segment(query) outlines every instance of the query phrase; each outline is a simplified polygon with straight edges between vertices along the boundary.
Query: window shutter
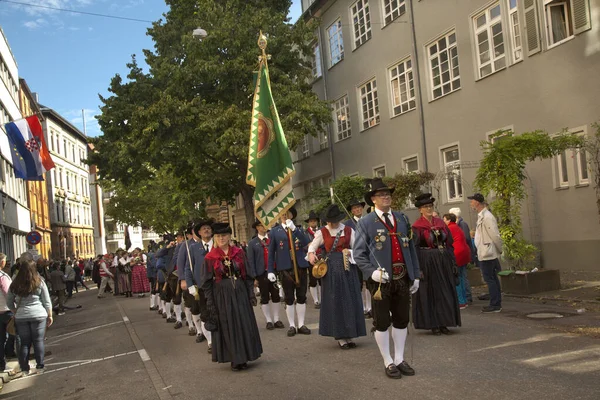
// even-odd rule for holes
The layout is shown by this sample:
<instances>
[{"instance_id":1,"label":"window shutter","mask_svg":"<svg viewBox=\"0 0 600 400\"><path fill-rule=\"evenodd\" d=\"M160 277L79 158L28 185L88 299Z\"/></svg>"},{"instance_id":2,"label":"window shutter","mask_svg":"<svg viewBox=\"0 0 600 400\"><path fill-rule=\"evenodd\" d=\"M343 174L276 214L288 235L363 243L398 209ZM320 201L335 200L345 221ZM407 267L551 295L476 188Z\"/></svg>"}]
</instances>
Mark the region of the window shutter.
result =
<instances>
[{"instance_id":1,"label":"window shutter","mask_svg":"<svg viewBox=\"0 0 600 400\"><path fill-rule=\"evenodd\" d=\"M587 30L591 29L591 24L590 11L589 0L571 0L572 18L574 34L579 34Z\"/></svg>"},{"instance_id":2,"label":"window shutter","mask_svg":"<svg viewBox=\"0 0 600 400\"><path fill-rule=\"evenodd\" d=\"M525 27L527 34L527 39L528 55L531 56L541 51L540 34L538 19L538 11L537 7L536 0L524 0Z\"/></svg>"}]
</instances>

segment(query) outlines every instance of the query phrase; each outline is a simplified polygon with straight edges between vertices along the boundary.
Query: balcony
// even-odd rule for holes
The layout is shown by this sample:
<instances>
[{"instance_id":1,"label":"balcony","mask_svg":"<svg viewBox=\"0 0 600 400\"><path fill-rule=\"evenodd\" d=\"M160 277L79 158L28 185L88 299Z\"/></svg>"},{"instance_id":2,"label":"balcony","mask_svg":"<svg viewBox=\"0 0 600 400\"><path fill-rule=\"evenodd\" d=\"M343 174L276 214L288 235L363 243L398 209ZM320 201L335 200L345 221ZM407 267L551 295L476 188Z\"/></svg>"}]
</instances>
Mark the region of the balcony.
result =
<instances>
[{"instance_id":1,"label":"balcony","mask_svg":"<svg viewBox=\"0 0 600 400\"><path fill-rule=\"evenodd\" d=\"M124 233L118 232L109 232L106 237L107 240L110 241L115 241L124 240Z\"/></svg>"},{"instance_id":2,"label":"balcony","mask_svg":"<svg viewBox=\"0 0 600 400\"><path fill-rule=\"evenodd\" d=\"M161 237L156 233L152 231L148 230L143 230L142 233L142 240L147 241L145 240L150 240L159 241Z\"/></svg>"}]
</instances>

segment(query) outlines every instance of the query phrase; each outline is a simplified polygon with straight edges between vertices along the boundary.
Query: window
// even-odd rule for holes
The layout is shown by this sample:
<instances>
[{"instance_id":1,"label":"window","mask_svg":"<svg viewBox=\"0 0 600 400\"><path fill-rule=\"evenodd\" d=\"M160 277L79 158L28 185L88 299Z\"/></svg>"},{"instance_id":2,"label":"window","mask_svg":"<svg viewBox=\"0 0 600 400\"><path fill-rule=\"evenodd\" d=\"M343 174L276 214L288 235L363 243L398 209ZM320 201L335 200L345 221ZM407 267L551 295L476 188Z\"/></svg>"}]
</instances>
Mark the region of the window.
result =
<instances>
[{"instance_id":1,"label":"window","mask_svg":"<svg viewBox=\"0 0 600 400\"><path fill-rule=\"evenodd\" d=\"M587 152L583 149L576 149L575 153L577 176L577 185L585 185L589 184L589 174L588 167Z\"/></svg>"},{"instance_id":2,"label":"window","mask_svg":"<svg viewBox=\"0 0 600 400\"><path fill-rule=\"evenodd\" d=\"M544 10L545 14L547 31L546 34L549 47L560 43L573 36L573 31L571 23L571 6L569 1L549 0L544 0Z\"/></svg>"},{"instance_id":3,"label":"window","mask_svg":"<svg viewBox=\"0 0 600 400\"><path fill-rule=\"evenodd\" d=\"M356 49L371 38L371 27L369 7L368 0L359 0L351 6L352 19L353 23L354 45Z\"/></svg>"},{"instance_id":4,"label":"window","mask_svg":"<svg viewBox=\"0 0 600 400\"><path fill-rule=\"evenodd\" d=\"M456 33L452 31L428 46L428 51L431 76L431 86L433 99L437 99L454 91L460 89L460 83L459 64L456 37Z\"/></svg>"},{"instance_id":5,"label":"window","mask_svg":"<svg viewBox=\"0 0 600 400\"><path fill-rule=\"evenodd\" d=\"M351 137L351 130L350 115L348 101L348 97L347 95L337 100L334 104L334 118L336 130L336 137L338 141Z\"/></svg>"},{"instance_id":6,"label":"window","mask_svg":"<svg viewBox=\"0 0 600 400\"><path fill-rule=\"evenodd\" d=\"M309 157L309 136L305 135L299 149L300 159L303 159Z\"/></svg>"},{"instance_id":7,"label":"window","mask_svg":"<svg viewBox=\"0 0 600 400\"><path fill-rule=\"evenodd\" d=\"M522 60L523 54L521 36L519 17L518 9L517 0L505 0L507 1L509 20L510 40L512 55L512 64Z\"/></svg>"},{"instance_id":8,"label":"window","mask_svg":"<svg viewBox=\"0 0 600 400\"><path fill-rule=\"evenodd\" d=\"M393 112L393 116L396 116L416 108L415 94L411 59L410 58L389 69L389 73L391 86L391 91Z\"/></svg>"},{"instance_id":9,"label":"window","mask_svg":"<svg viewBox=\"0 0 600 400\"><path fill-rule=\"evenodd\" d=\"M384 15L385 23L386 25L390 23L398 17L402 15L406 12L406 7L405 0L383 0Z\"/></svg>"},{"instance_id":10,"label":"window","mask_svg":"<svg viewBox=\"0 0 600 400\"><path fill-rule=\"evenodd\" d=\"M54 145L54 134L52 131L50 135L50 140L51 150L53 151L55 150Z\"/></svg>"},{"instance_id":11,"label":"window","mask_svg":"<svg viewBox=\"0 0 600 400\"><path fill-rule=\"evenodd\" d=\"M319 44L320 43L316 42L313 45L313 51L312 70L313 76L315 79L321 77L322 73L321 64L321 57Z\"/></svg>"},{"instance_id":12,"label":"window","mask_svg":"<svg viewBox=\"0 0 600 400\"><path fill-rule=\"evenodd\" d=\"M320 150L323 150L328 148L328 136L326 132L324 131L320 131L318 135L319 139Z\"/></svg>"},{"instance_id":13,"label":"window","mask_svg":"<svg viewBox=\"0 0 600 400\"><path fill-rule=\"evenodd\" d=\"M448 197L448 201L450 201L462 199L462 188L460 164L460 158L458 146L454 146L443 150L442 149L442 154L444 169L446 176L446 184Z\"/></svg>"},{"instance_id":14,"label":"window","mask_svg":"<svg viewBox=\"0 0 600 400\"><path fill-rule=\"evenodd\" d=\"M373 168L373 176L376 177L381 177L381 178L386 176L386 170L385 166L381 166Z\"/></svg>"},{"instance_id":15,"label":"window","mask_svg":"<svg viewBox=\"0 0 600 400\"><path fill-rule=\"evenodd\" d=\"M506 67L505 47L504 43L500 3L494 3L492 6L473 18L474 29L476 41L478 71L480 79Z\"/></svg>"},{"instance_id":16,"label":"window","mask_svg":"<svg viewBox=\"0 0 600 400\"><path fill-rule=\"evenodd\" d=\"M376 125L380 122L377 93L376 78L362 85L359 89L362 114L362 129L364 130Z\"/></svg>"},{"instance_id":17,"label":"window","mask_svg":"<svg viewBox=\"0 0 600 400\"><path fill-rule=\"evenodd\" d=\"M565 150L556 157L557 165L558 187L568 187L569 185L568 169L567 160L567 154Z\"/></svg>"},{"instance_id":18,"label":"window","mask_svg":"<svg viewBox=\"0 0 600 400\"><path fill-rule=\"evenodd\" d=\"M63 141L63 150L65 158L66 158L68 153L67 153L68 151L67 146L67 142L65 138Z\"/></svg>"},{"instance_id":19,"label":"window","mask_svg":"<svg viewBox=\"0 0 600 400\"><path fill-rule=\"evenodd\" d=\"M343 60L344 56L344 49L342 31L342 27L341 20L338 20L327 29L329 42L330 62L330 67L334 65Z\"/></svg>"},{"instance_id":20,"label":"window","mask_svg":"<svg viewBox=\"0 0 600 400\"><path fill-rule=\"evenodd\" d=\"M419 157L415 156L403 160L404 168L405 172L407 173L418 172L419 168L418 163L418 158Z\"/></svg>"}]
</instances>

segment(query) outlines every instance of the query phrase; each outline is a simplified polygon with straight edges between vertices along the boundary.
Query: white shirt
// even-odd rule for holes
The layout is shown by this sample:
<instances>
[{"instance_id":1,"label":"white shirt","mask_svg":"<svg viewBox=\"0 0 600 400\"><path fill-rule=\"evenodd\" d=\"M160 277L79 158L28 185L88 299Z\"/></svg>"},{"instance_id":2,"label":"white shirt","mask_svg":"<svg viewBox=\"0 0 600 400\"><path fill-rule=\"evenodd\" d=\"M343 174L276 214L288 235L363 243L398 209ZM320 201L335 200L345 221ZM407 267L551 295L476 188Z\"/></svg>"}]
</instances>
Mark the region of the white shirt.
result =
<instances>
[{"instance_id":1,"label":"white shirt","mask_svg":"<svg viewBox=\"0 0 600 400\"><path fill-rule=\"evenodd\" d=\"M324 244L322 233L320 228L315 234L313 241L309 245L308 253L314 253ZM340 237L345 237L344 231L345 225L341 223L337 228L332 228L327 225L325 228L327 229L332 237L335 237L339 231L342 231ZM351 229L350 248L353 248L354 244L355 237L355 233L353 229Z\"/></svg>"},{"instance_id":2,"label":"white shirt","mask_svg":"<svg viewBox=\"0 0 600 400\"><path fill-rule=\"evenodd\" d=\"M263 242L264 242L265 239L268 239L268 234L264 236L258 235L257 235L260 241Z\"/></svg>"},{"instance_id":3,"label":"white shirt","mask_svg":"<svg viewBox=\"0 0 600 400\"><path fill-rule=\"evenodd\" d=\"M395 226L395 220L392 214L392 210L390 207L390 210L388 212L388 217L392 224L391 228L394 228ZM375 211L377 215L381 220L385 222L385 219L383 215L384 212L380 210L377 208L375 208Z\"/></svg>"},{"instance_id":4,"label":"white shirt","mask_svg":"<svg viewBox=\"0 0 600 400\"><path fill-rule=\"evenodd\" d=\"M206 245L208 245L208 252L210 252L212 250L213 246L213 239L212 239L208 242L203 242L205 241L201 240L202 247L205 249L206 249Z\"/></svg>"}]
</instances>

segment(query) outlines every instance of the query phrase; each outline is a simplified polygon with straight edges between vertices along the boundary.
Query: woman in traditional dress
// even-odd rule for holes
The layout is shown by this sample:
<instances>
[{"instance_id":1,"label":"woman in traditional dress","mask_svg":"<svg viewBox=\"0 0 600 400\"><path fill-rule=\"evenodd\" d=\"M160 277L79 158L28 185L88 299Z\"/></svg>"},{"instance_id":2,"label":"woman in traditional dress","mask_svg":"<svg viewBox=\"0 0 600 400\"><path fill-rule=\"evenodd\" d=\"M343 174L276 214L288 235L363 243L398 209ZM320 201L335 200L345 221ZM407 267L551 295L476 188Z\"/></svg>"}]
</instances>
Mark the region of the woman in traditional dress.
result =
<instances>
[{"instance_id":1,"label":"woman in traditional dress","mask_svg":"<svg viewBox=\"0 0 600 400\"><path fill-rule=\"evenodd\" d=\"M211 251L205 257L201 273L201 286L205 293L208 316L205 327L212 332L212 358L213 362L225 363L230 362L232 371L246 370L248 362L258 359L262 353L262 346L253 308L257 303L254 291L254 278L247 266L245 255L242 249L230 245L232 230L228 223L216 223L211 226L214 234L214 245Z\"/></svg>"},{"instance_id":2,"label":"woman in traditional dress","mask_svg":"<svg viewBox=\"0 0 600 400\"><path fill-rule=\"evenodd\" d=\"M148 280L146 276L146 268L144 264L140 253L134 258L131 276L132 276L132 283L131 287L133 294L138 294L138 297L143 297L145 293L150 292L150 285Z\"/></svg>"},{"instance_id":3,"label":"woman in traditional dress","mask_svg":"<svg viewBox=\"0 0 600 400\"><path fill-rule=\"evenodd\" d=\"M132 297L131 288L131 259L126 251L122 251L119 255L118 262L118 272L119 282L118 286L121 294L123 294L127 297Z\"/></svg>"},{"instance_id":4,"label":"woman in traditional dress","mask_svg":"<svg viewBox=\"0 0 600 400\"><path fill-rule=\"evenodd\" d=\"M431 329L434 335L451 334L448 327L461 326L461 321L457 293L455 288L456 284L457 271L452 243L452 236L446 224L440 219L433 216L433 204L435 200L429 192L416 197L415 204L422 216L413 223L414 238L422 276L419 291L414 295L413 304L414 325L416 329Z\"/></svg>"},{"instance_id":5,"label":"woman in traditional dress","mask_svg":"<svg viewBox=\"0 0 600 400\"><path fill-rule=\"evenodd\" d=\"M327 262L327 273L322 279L322 299L320 312L319 335L333 337L338 341L339 347L344 350L357 347L353 339L366 335L365 323L361 293L361 285L356 265L352 263L351 250L354 244L354 229L339 222L346 216L340 211L338 206L333 204L325 211L323 219L327 222L326 226L317 231L314 238L309 247L309 259L312 265L316 262L316 252L324 243Z\"/></svg>"}]
</instances>

